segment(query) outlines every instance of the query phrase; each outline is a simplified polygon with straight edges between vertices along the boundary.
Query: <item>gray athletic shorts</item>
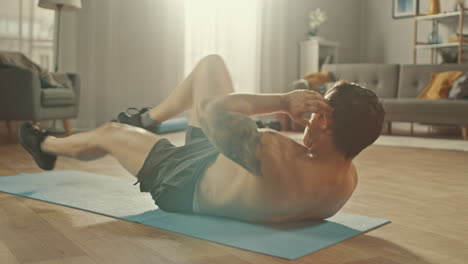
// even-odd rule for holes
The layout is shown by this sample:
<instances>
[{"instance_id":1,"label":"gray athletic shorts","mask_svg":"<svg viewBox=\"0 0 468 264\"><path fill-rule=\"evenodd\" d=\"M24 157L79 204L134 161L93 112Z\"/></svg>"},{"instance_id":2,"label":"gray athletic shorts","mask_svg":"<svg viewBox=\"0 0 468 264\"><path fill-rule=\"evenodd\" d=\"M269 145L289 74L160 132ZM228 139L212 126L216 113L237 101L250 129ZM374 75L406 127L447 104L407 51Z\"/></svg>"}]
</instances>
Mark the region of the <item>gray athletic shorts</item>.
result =
<instances>
[{"instance_id":1,"label":"gray athletic shorts","mask_svg":"<svg viewBox=\"0 0 468 264\"><path fill-rule=\"evenodd\" d=\"M210 143L206 136L200 128L189 126L186 132L185 142L184 146L177 147L166 139L162 139L156 142L145 160L144 164L137 175L138 180L135 184L140 183L140 192L150 192L157 206L165 211L185 213L193 213L193 199L198 181L205 171L216 159L219 153L215 147Z\"/></svg>"}]
</instances>

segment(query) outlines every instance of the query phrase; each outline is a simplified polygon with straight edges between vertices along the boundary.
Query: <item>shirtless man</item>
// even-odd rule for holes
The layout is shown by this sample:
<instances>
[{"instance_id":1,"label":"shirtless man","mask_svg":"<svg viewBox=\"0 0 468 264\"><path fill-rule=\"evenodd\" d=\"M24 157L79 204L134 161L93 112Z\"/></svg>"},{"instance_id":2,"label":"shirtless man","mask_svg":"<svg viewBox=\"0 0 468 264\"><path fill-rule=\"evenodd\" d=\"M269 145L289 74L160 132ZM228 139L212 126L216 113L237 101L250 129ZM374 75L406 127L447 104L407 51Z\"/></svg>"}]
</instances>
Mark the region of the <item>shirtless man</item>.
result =
<instances>
[{"instance_id":1,"label":"shirtless man","mask_svg":"<svg viewBox=\"0 0 468 264\"><path fill-rule=\"evenodd\" d=\"M180 84L164 102L151 109L145 109L134 115L122 113L118 116L119 123L107 123L92 131L80 133L64 138L52 137L28 123L23 124L19 131L20 142L42 169L53 169L57 155L73 157L82 160L92 160L111 153L130 172L137 177L141 191L150 193L158 206L165 211L185 213L198 213L223 216L254 222L267 223L288 222L309 219L325 219L337 213L351 196L357 184L357 173L352 161L358 153L377 139L382 127L384 112L374 93L353 83L339 82L323 96L313 91L299 90L281 94L234 94L230 76L222 59L216 55L210 55L201 60L190 75ZM272 131L259 131L250 115L286 112L296 121L306 126L302 145L287 137ZM151 127L193 107L184 146L176 147L167 140L141 127ZM307 113L312 113L310 120L303 118Z\"/></svg>"}]
</instances>

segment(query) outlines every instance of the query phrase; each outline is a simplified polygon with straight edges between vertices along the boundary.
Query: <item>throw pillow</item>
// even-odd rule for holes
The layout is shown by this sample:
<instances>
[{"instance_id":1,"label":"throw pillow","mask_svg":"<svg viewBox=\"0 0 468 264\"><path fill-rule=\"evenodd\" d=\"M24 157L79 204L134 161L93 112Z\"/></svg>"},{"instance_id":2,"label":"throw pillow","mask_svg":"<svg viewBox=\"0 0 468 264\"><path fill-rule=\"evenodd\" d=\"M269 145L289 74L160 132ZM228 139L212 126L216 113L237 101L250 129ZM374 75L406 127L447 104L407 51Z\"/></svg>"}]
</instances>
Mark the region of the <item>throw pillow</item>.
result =
<instances>
[{"instance_id":1,"label":"throw pillow","mask_svg":"<svg viewBox=\"0 0 468 264\"><path fill-rule=\"evenodd\" d=\"M333 80L331 75L330 72L313 72L315 73L310 73L304 76L304 79L308 81L309 85L309 89L313 90L317 90L321 85L328 82L332 82Z\"/></svg>"},{"instance_id":2,"label":"throw pillow","mask_svg":"<svg viewBox=\"0 0 468 264\"><path fill-rule=\"evenodd\" d=\"M468 99L468 72L466 72L454 82L450 90L448 98L453 99Z\"/></svg>"},{"instance_id":3,"label":"throw pillow","mask_svg":"<svg viewBox=\"0 0 468 264\"><path fill-rule=\"evenodd\" d=\"M424 99L439 99L448 97L449 91L453 84L464 72L458 71L447 71L449 72L435 73L431 73L431 79L427 87L419 94L417 98Z\"/></svg>"}]
</instances>

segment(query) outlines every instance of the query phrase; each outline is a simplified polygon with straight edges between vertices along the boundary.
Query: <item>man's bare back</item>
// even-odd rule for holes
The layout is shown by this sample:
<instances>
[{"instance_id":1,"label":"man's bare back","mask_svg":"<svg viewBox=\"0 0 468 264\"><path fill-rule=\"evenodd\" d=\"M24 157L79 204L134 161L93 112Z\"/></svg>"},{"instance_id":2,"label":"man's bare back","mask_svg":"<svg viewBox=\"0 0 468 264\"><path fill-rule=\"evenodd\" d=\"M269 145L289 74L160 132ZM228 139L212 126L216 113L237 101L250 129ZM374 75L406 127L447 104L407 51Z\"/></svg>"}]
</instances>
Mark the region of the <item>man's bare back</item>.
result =
<instances>
[{"instance_id":1,"label":"man's bare back","mask_svg":"<svg viewBox=\"0 0 468 264\"><path fill-rule=\"evenodd\" d=\"M307 219L325 219L335 214L346 202L353 192L357 183L357 174L353 163L341 163L331 160L325 160L311 155L309 149L287 137L275 132L260 132L269 134L265 142L268 147L265 151L262 166L263 175L259 178L225 156L220 155L214 164L206 171L199 184L198 193L198 201L201 213L220 215L249 221L270 223L285 222Z\"/></svg>"}]
</instances>

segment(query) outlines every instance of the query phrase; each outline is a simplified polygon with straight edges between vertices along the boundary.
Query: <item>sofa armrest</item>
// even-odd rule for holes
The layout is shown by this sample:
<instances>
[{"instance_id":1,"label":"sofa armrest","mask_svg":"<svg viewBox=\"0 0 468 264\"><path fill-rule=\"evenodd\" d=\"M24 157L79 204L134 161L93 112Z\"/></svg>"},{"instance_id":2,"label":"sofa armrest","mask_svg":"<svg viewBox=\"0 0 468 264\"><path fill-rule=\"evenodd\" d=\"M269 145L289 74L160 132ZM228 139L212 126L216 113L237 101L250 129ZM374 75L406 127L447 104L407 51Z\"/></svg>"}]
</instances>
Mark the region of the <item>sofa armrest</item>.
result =
<instances>
[{"instance_id":1,"label":"sofa armrest","mask_svg":"<svg viewBox=\"0 0 468 264\"><path fill-rule=\"evenodd\" d=\"M36 74L29 70L24 69L2 68L0 71L0 120L35 120L38 118L38 114L40 107L41 90L39 77Z\"/></svg>"},{"instance_id":2,"label":"sofa armrest","mask_svg":"<svg viewBox=\"0 0 468 264\"><path fill-rule=\"evenodd\" d=\"M80 87L81 83L79 82L81 82L79 74L75 73L67 73L68 78L71 80L74 91L78 96L80 92Z\"/></svg>"}]
</instances>

